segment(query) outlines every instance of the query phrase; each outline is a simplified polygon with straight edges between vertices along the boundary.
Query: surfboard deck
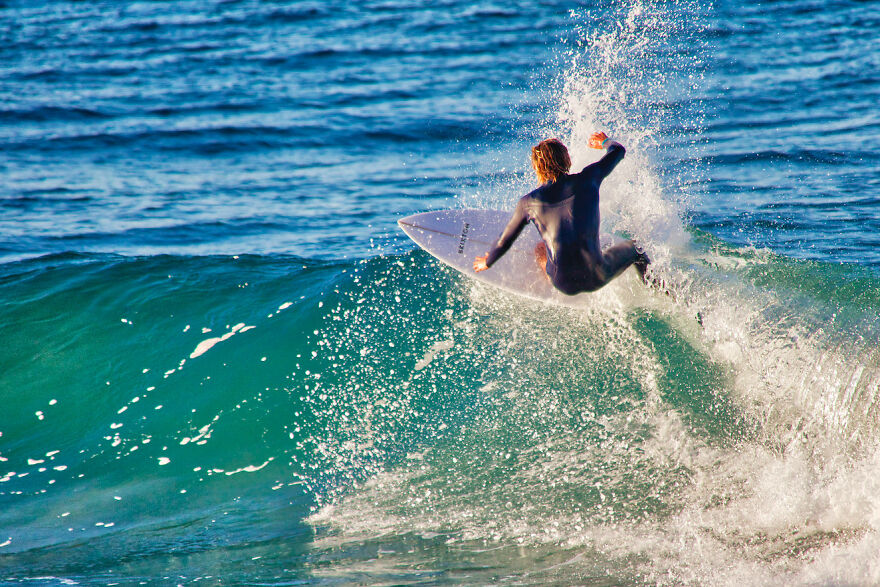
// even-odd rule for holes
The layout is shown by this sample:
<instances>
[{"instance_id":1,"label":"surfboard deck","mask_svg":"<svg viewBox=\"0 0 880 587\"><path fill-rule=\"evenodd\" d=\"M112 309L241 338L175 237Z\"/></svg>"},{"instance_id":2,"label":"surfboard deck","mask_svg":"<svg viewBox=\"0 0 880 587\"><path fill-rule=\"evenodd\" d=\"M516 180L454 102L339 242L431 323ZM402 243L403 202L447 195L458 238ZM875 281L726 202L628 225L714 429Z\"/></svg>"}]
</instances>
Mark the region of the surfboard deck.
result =
<instances>
[{"instance_id":1,"label":"surfboard deck","mask_svg":"<svg viewBox=\"0 0 880 587\"><path fill-rule=\"evenodd\" d=\"M536 228L531 224L525 228L508 252L489 269L478 273L473 270L474 259L486 253L492 248L511 217L510 211L486 209L454 209L420 213L398 220L399 227L418 245L434 257L470 278L480 281L516 294L540 301L569 305L584 294L569 297L554 288L536 260L535 249L541 238ZM604 233L599 237L603 248L613 243L617 239Z\"/></svg>"}]
</instances>

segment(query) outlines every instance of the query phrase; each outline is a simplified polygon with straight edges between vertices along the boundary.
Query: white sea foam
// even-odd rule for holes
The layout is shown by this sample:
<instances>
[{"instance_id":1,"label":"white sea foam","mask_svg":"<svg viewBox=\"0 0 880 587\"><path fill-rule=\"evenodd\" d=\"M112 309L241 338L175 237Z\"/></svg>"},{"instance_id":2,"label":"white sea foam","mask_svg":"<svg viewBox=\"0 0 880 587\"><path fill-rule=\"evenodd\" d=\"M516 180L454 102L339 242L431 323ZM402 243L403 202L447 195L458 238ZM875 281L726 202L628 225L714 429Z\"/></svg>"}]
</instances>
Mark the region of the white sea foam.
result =
<instances>
[{"instance_id":1,"label":"white sea foam","mask_svg":"<svg viewBox=\"0 0 880 587\"><path fill-rule=\"evenodd\" d=\"M211 337L200 342L189 356L190 359L194 359L202 355L219 343L227 340L238 333L243 333L256 327L252 326L248 326L243 323L238 323L220 337Z\"/></svg>"},{"instance_id":2,"label":"white sea foam","mask_svg":"<svg viewBox=\"0 0 880 587\"><path fill-rule=\"evenodd\" d=\"M442 340L434 343L426 352L424 356L415 363L414 368L417 371L425 368L431 363L438 354L449 350L453 348L454 344L454 340Z\"/></svg>"}]
</instances>

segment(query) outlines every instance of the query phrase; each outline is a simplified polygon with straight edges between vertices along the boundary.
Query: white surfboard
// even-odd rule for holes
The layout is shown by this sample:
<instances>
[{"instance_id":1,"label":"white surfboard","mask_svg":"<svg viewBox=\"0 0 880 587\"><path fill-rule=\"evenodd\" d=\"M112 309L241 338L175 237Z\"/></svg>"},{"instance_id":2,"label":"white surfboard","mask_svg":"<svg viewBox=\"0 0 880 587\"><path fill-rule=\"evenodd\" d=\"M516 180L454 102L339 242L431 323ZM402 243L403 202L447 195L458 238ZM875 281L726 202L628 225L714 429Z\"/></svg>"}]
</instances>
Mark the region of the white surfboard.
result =
<instances>
[{"instance_id":1,"label":"white surfboard","mask_svg":"<svg viewBox=\"0 0 880 587\"><path fill-rule=\"evenodd\" d=\"M566 305L571 305L578 296L566 296L554 288L536 261L535 248L541 238L536 228L531 224L524 229L507 253L487 270L478 273L473 270L474 257L483 255L492 248L511 217L512 212L499 210L455 209L421 213L398 220L398 224L411 239L433 256L471 278L532 299ZM615 238L604 234L599 238L603 248L613 243Z\"/></svg>"}]
</instances>

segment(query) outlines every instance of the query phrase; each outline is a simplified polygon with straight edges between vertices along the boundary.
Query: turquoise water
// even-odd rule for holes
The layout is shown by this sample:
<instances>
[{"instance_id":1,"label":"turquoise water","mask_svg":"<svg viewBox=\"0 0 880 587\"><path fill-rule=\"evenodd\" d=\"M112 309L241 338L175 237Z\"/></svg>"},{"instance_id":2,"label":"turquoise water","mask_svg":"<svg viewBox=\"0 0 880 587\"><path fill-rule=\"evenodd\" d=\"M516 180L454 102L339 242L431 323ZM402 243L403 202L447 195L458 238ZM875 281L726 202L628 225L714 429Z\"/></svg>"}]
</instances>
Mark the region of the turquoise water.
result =
<instances>
[{"instance_id":1,"label":"turquoise water","mask_svg":"<svg viewBox=\"0 0 880 587\"><path fill-rule=\"evenodd\" d=\"M880 581L878 389L880 385L878 240L878 4L783 2L754 6L668 2L570 4L270 3L193 1L180 3L3 5L1 94L0 281L0 582L12 584L873 584ZM593 160L585 139L594 128L606 128L628 146L627 158L602 187L604 228L643 240L677 299L645 292L631 274L569 309L536 304L469 281L414 247L395 226L402 215L439 207L507 207L531 185L526 149L547 134L566 139L577 166Z\"/></svg>"}]
</instances>

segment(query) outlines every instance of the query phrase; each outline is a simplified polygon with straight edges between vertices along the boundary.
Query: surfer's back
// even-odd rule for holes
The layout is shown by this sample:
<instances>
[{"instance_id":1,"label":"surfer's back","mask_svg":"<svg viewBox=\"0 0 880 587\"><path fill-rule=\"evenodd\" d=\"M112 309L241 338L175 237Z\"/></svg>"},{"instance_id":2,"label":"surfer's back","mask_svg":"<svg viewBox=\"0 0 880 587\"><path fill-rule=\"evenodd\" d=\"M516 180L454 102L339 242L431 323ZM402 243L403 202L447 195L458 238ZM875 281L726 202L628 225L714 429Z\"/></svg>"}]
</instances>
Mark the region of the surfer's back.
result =
<instances>
[{"instance_id":1,"label":"surfer's back","mask_svg":"<svg viewBox=\"0 0 880 587\"><path fill-rule=\"evenodd\" d=\"M524 199L530 218L535 224L548 246L551 258L556 259L561 256L589 254L596 255L600 253L599 238L599 187L602 177L598 162L575 174L566 174L554 182L543 185L529 193Z\"/></svg>"}]
</instances>

